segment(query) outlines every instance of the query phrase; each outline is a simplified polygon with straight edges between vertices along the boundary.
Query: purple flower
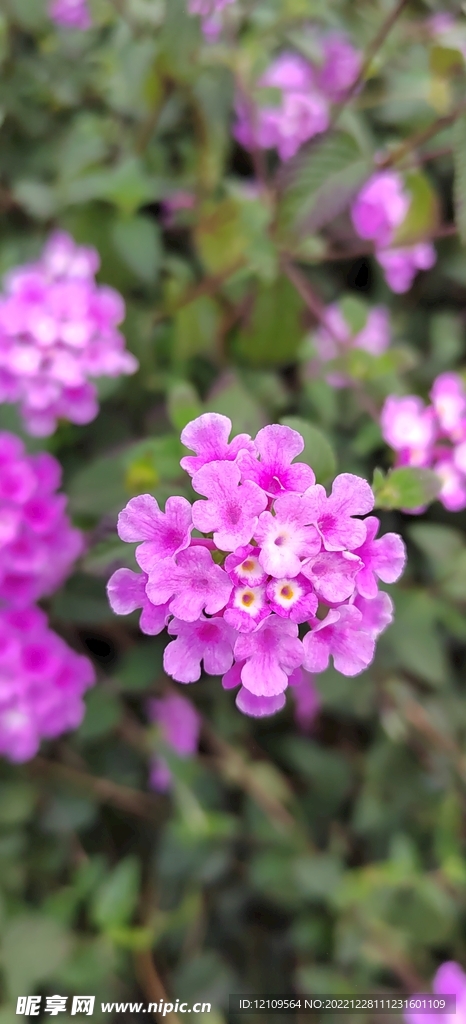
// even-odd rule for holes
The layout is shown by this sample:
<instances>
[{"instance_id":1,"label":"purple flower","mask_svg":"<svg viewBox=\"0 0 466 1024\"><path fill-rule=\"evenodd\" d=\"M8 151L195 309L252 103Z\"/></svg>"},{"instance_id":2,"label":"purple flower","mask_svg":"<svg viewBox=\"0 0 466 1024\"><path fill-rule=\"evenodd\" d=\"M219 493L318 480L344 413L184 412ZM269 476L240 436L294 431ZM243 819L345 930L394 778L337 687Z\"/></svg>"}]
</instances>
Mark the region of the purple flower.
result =
<instances>
[{"instance_id":1,"label":"purple flower","mask_svg":"<svg viewBox=\"0 0 466 1024\"><path fill-rule=\"evenodd\" d=\"M376 257L384 271L386 280L393 293L403 293L409 290L418 270L425 270L430 269L435 265L437 257L435 248L431 242L420 242L410 247L396 248L379 248L376 253Z\"/></svg>"},{"instance_id":2,"label":"purple flower","mask_svg":"<svg viewBox=\"0 0 466 1024\"><path fill-rule=\"evenodd\" d=\"M363 564L357 554L349 551L337 552L322 551L317 557L304 563L302 567L302 573L312 584L317 597L328 604L338 604L346 600L353 595L355 588L355 579Z\"/></svg>"},{"instance_id":3,"label":"purple flower","mask_svg":"<svg viewBox=\"0 0 466 1024\"><path fill-rule=\"evenodd\" d=\"M353 606L343 605L336 609L331 609L324 620L316 622L311 632L307 633L303 640L304 652L303 667L312 673L322 672L328 667L330 656L333 657L335 669L345 676L354 676L365 670L374 658L375 640L363 629L364 619L361 611Z\"/></svg>"},{"instance_id":4,"label":"purple flower","mask_svg":"<svg viewBox=\"0 0 466 1024\"><path fill-rule=\"evenodd\" d=\"M299 667L303 659L303 646L298 637L298 626L288 620L271 616L262 622L254 632L241 635L237 638L234 649L235 657L245 662L241 671L241 678L243 686L256 696L273 697L283 692L288 684L288 678L295 668Z\"/></svg>"},{"instance_id":5,"label":"purple flower","mask_svg":"<svg viewBox=\"0 0 466 1024\"><path fill-rule=\"evenodd\" d=\"M195 452L197 456L185 456L180 461L181 467L192 476L206 464L216 461L234 461L241 450L245 449L250 452L255 453L255 446L249 435L241 434L228 441L233 425L228 417L215 413L205 413L189 423L183 430L181 434L182 445Z\"/></svg>"},{"instance_id":6,"label":"purple flower","mask_svg":"<svg viewBox=\"0 0 466 1024\"><path fill-rule=\"evenodd\" d=\"M284 52L275 59L259 80L259 86L265 88L273 88L288 92L304 92L314 84L314 73L310 64L301 55L291 52Z\"/></svg>"},{"instance_id":7,"label":"purple flower","mask_svg":"<svg viewBox=\"0 0 466 1024\"><path fill-rule=\"evenodd\" d=\"M192 527L192 512L190 503L185 498L174 496L167 499L165 513L161 511L155 498L148 494L144 494L131 499L118 516L118 534L123 541L129 542L142 541L136 552L136 559L141 568L148 573L161 559L173 556L190 546Z\"/></svg>"},{"instance_id":8,"label":"purple flower","mask_svg":"<svg viewBox=\"0 0 466 1024\"><path fill-rule=\"evenodd\" d=\"M306 141L321 133L326 131L329 125L329 115L328 104L325 98L316 91L306 93L298 92L285 92L282 101L281 107L277 116L276 127L277 136L276 147L282 161L286 161L292 158Z\"/></svg>"},{"instance_id":9,"label":"purple flower","mask_svg":"<svg viewBox=\"0 0 466 1024\"><path fill-rule=\"evenodd\" d=\"M230 579L221 567L215 564L209 551L200 545L178 553L175 559L171 558L162 559L152 568L146 587L147 596L154 605L169 603L170 613L187 622L195 622L204 610L211 616L222 610L226 604L233 588Z\"/></svg>"},{"instance_id":10,"label":"purple flower","mask_svg":"<svg viewBox=\"0 0 466 1024\"><path fill-rule=\"evenodd\" d=\"M381 415L381 428L384 439L390 446L402 455L402 461L412 465L423 466L428 465L430 458L430 448L435 438L435 421L432 409L426 409L421 399L415 396L408 396L400 398L396 396L389 396L384 405Z\"/></svg>"},{"instance_id":11,"label":"purple flower","mask_svg":"<svg viewBox=\"0 0 466 1024\"><path fill-rule=\"evenodd\" d=\"M51 739L78 727L84 715L83 693L95 682L94 668L88 658L78 655L56 634L49 629L45 614L34 606L17 612L0 611L0 754L15 762L27 761L37 753L42 739Z\"/></svg>"},{"instance_id":12,"label":"purple flower","mask_svg":"<svg viewBox=\"0 0 466 1024\"><path fill-rule=\"evenodd\" d=\"M399 579L403 572L406 560L406 548L400 536L390 532L376 540L376 536L380 525L379 519L371 516L365 520L366 532L366 538L362 546L354 551L364 565L357 573L355 581L356 589L361 596L368 599L375 598L378 592L377 577L386 583L394 583Z\"/></svg>"},{"instance_id":13,"label":"purple flower","mask_svg":"<svg viewBox=\"0 0 466 1024\"><path fill-rule=\"evenodd\" d=\"M231 668L233 661L233 646L237 633L220 617L207 619L202 614L196 622L187 622L174 618L167 629L171 635L176 635L177 639L168 644L164 653L164 670L176 680L183 683L197 682L201 674L201 661L203 661L205 673L212 675L223 675Z\"/></svg>"},{"instance_id":14,"label":"purple flower","mask_svg":"<svg viewBox=\"0 0 466 1024\"><path fill-rule=\"evenodd\" d=\"M353 223L356 231L361 238L372 240L381 248L389 245L397 229L405 219L410 205L409 195L405 192L403 179L398 172L389 170L375 173L364 185L353 204L351 212Z\"/></svg>"},{"instance_id":15,"label":"purple flower","mask_svg":"<svg viewBox=\"0 0 466 1024\"><path fill-rule=\"evenodd\" d=\"M249 542L254 533L260 513L267 507L267 497L257 484L248 480L241 484L241 472L238 464L233 462L214 462L202 467L193 477L193 487L196 492L206 496L209 501L196 501L192 508L193 522L195 528L205 533L213 532L214 542L220 550L231 551Z\"/></svg>"},{"instance_id":16,"label":"purple flower","mask_svg":"<svg viewBox=\"0 0 466 1024\"><path fill-rule=\"evenodd\" d=\"M0 432L0 601L10 606L26 606L56 590L68 576L76 559L82 554L84 547L83 537L80 531L73 528L65 511L67 498L55 492L60 483L61 467L55 458L47 453L32 455L26 453L22 441L12 433Z\"/></svg>"},{"instance_id":17,"label":"purple flower","mask_svg":"<svg viewBox=\"0 0 466 1024\"><path fill-rule=\"evenodd\" d=\"M460 471L457 466L458 454L458 448L452 458L451 454L448 454L434 463L432 467L441 480L442 484L438 497L446 509L453 512L461 510L466 507L466 478L464 471Z\"/></svg>"},{"instance_id":18,"label":"purple flower","mask_svg":"<svg viewBox=\"0 0 466 1024\"><path fill-rule=\"evenodd\" d=\"M239 632L252 632L262 620L271 614L271 610L267 601L266 586L252 587L248 585L237 586L233 591L224 614L225 621Z\"/></svg>"},{"instance_id":19,"label":"purple flower","mask_svg":"<svg viewBox=\"0 0 466 1024\"><path fill-rule=\"evenodd\" d=\"M363 515L371 511L374 505L374 496L370 486L366 481L352 474L345 473L337 476L333 484L331 496L327 497L324 487L320 485L314 485L305 492L306 505L311 522L315 524L322 538L325 548L330 551L341 551L345 549L352 551L363 543L366 535L366 529L364 523L352 517L356 515Z\"/></svg>"},{"instance_id":20,"label":"purple flower","mask_svg":"<svg viewBox=\"0 0 466 1024\"><path fill-rule=\"evenodd\" d=\"M379 592L376 596L371 599L367 599L359 595L355 598L353 606L357 608L362 614L362 619L361 628L367 633L375 639L390 625L393 620L393 603L389 595L384 592Z\"/></svg>"},{"instance_id":21,"label":"purple flower","mask_svg":"<svg viewBox=\"0 0 466 1024\"><path fill-rule=\"evenodd\" d=\"M148 579L147 573L136 573L126 568L121 568L114 573L107 584L107 592L110 605L114 613L118 615L126 615L138 609L142 609L139 626L142 632L149 635L158 635L166 626L170 616L169 603L154 605L149 599L146 593L146 587Z\"/></svg>"},{"instance_id":22,"label":"purple flower","mask_svg":"<svg viewBox=\"0 0 466 1024\"><path fill-rule=\"evenodd\" d=\"M318 599L311 584L303 575L290 579L271 580L267 587L267 596L271 609L282 618L287 618L296 623L303 623L315 615L318 604Z\"/></svg>"},{"instance_id":23,"label":"purple flower","mask_svg":"<svg viewBox=\"0 0 466 1024\"><path fill-rule=\"evenodd\" d=\"M91 19L87 4L87 0L51 0L48 9L50 18L58 25L75 29L85 30L91 27Z\"/></svg>"},{"instance_id":24,"label":"purple flower","mask_svg":"<svg viewBox=\"0 0 466 1024\"><path fill-rule=\"evenodd\" d=\"M285 161L294 156L304 142L327 129L329 122L329 111L328 100L315 85L315 74L310 64L301 55L286 52L280 55L271 65L258 82L258 88L277 89L282 93L279 105L256 107L241 98L236 103L237 120L234 130L235 138L246 148L276 148L281 159Z\"/></svg>"},{"instance_id":25,"label":"purple flower","mask_svg":"<svg viewBox=\"0 0 466 1024\"><path fill-rule=\"evenodd\" d=\"M283 692L272 696L258 695L253 693L245 687L243 685L236 696L236 705L241 712L251 717L255 717L259 718L273 715L282 710L286 702L286 698Z\"/></svg>"},{"instance_id":26,"label":"purple flower","mask_svg":"<svg viewBox=\"0 0 466 1024\"><path fill-rule=\"evenodd\" d=\"M260 430L255 439L255 445L261 461L256 460L249 452L242 452L238 457L238 464L241 469L243 480L252 480L269 495L274 497L284 492L294 492L301 493L308 487L315 483L315 476L311 468L303 463L292 464L294 458L304 450L304 442L302 436L295 430L287 426L269 425Z\"/></svg>"},{"instance_id":27,"label":"purple flower","mask_svg":"<svg viewBox=\"0 0 466 1024\"><path fill-rule=\"evenodd\" d=\"M452 960L442 964L435 974L432 985L433 994L437 996L450 995L456 996L456 1013L435 1013L439 1024L463 1024L466 1019L466 975L460 965ZM407 1024L430 1024L430 1015L421 1009L405 1011L404 1018Z\"/></svg>"},{"instance_id":28,"label":"purple flower","mask_svg":"<svg viewBox=\"0 0 466 1024\"><path fill-rule=\"evenodd\" d=\"M245 545L237 549L226 557L224 565L225 569L228 573L232 582L237 585L244 586L248 585L253 588L261 585L266 582L267 574L261 566L258 559L260 549L251 545Z\"/></svg>"},{"instance_id":29,"label":"purple flower","mask_svg":"<svg viewBox=\"0 0 466 1024\"><path fill-rule=\"evenodd\" d=\"M301 572L302 559L311 557L320 551L321 543L316 529L310 525L312 518L312 507L301 497L295 494L279 496L274 503L275 516L268 511L262 513L255 530L255 537L261 548L259 559L261 565L268 574L278 579L287 577L294 578Z\"/></svg>"},{"instance_id":30,"label":"purple flower","mask_svg":"<svg viewBox=\"0 0 466 1024\"><path fill-rule=\"evenodd\" d=\"M373 307L368 313L366 324L361 331L353 335L338 305L334 304L327 307L323 321L315 333L313 339L320 362L326 362L337 359L351 349L361 349L375 356L382 355L390 345L391 334L389 310L382 306ZM351 382L350 378L339 372L331 372L326 377L327 381L334 387L343 387Z\"/></svg>"},{"instance_id":31,"label":"purple flower","mask_svg":"<svg viewBox=\"0 0 466 1024\"><path fill-rule=\"evenodd\" d=\"M149 494L131 500L119 518L119 535L130 543L142 541L135 555L144 572L137 574L128 569L116 570L107 587L113 611L125 615L141 607L141 630L150 633L160 632L169 621L168 632L176 637L165 649L164 670L181 683L193 682L200 678L202 661L207 674L222 675L223 689L239 688L235 703L243 713L256 717L271 715L284 707L287 684L300 685L299 667L321 672L333 655L337 670L350 675L361 671L372 660L377 636L393 618L390 597L377 592L376 576L385 580L398 578L404 561L402 540L393 535L375 540L379 520L354 518L372 511L374 499L369 483L349 473L337 476L330 496L314 480L312 469L292 461L303 450L303 438L294 430L277 424L260 430L254 443L248 436L229 443L231 423L225 417L204 415L186 427L183 436L196 455L187 457L193 488L208 500L194 502L192 513L188 502L179 496L168 499L164 514ZM302 721L311 719L317 702L308 681L296 698L302 705ZM5 482L6 490L28 496L31 487L27 473L20 473ZM168 767L159 757L152 770L152 784L165 789L171 782ZM19 454L11 438L0 453L0 464ZM0 541L16 528L13 519L0 517ZM311 628L303 643L299 638L298 625L309 621ZM321 617L324 604L333 606L324 621ZM192 527L212 536L191 536Z\"/></svg>"},{"instance_id":32,"label":"purple flower","mask_svg":"<svg viewBox=\"0 0 466 1024\"><path fill-rule=\"evenodd\" d=\"M460 377L454 373L447 372L439 375L434 382L430 395L437 419L442 430L452 441L463 440L466 426L466 395L463 383Z\"/></svg>"},{"instance_id":33,"label":"purple flower","mask_svg":"<svg viewBox=\"0 0 466 1024\"><path fill-rule=\"evenodd\" d=\"M197 15L206 18L220 11L235 0L188 0L188 9L190 14Z\"/></svg>"},{"instance_id":34,"label":"purple flower","mask_svg":"<svg viewBox=\"0 0 466 1024\"><path fill-rule=\"evenodd\" d=\"M319 693L315 685L313 677L301 668L297 668L289 678L289 684L292 688L292 692L295 704L295 720L298 727L302 732L308 732L320 710L321 700Z\"/></svg>"},{"instance_id":35,"label":"purple flower","mask_svg":"<svg viewBox=\"0 0 466 1024\"><path fill-rule=\"evenodd\" d=\"M136 359L126 351L124 337L117 329L125 314L123 299L113 289L95 284L94 275L100 263L95 250L77 246L68 234L57 232L51 236L38 263L14 269L5 278L3 295L0 299L0 400L18 403L29 434L41 436L54 433L58 419L67 419L76 424L84 424L93 419L98 413L97 391L90 379L106 376L113 377L134 373L138 367Z\"/></svg>"},{"instance_id":36,"label":"purple flower","mask_svg":"<svg viewBox=\"0 0 466 1024\"><path fill-rule=\"evenodd\" d=\"M318 76L318 84L323 93L333 102L343 99L348 91L357 79L361 66L361 55L344 36L334 33L323 40L323 48L324 62Z\"/></svg>"},{"instance_id":37,"label":"purple flower","mask_svg":"<svg viewBox=\"0 0 466 1024\"><path fill-rule=\"evenodd\" d=\"M168 693L161 698L150 701L149 706L149 714L152 722L157 723L160 729L163 741L181 758L189 758L197 752L201 722L200 716L192 703L183 696L173 693ZM153 760L151 767L150 781L153 788L162 792L168 789L172 780L170 769L163 758L158 757Z\"/></svg>"}]
</instances>

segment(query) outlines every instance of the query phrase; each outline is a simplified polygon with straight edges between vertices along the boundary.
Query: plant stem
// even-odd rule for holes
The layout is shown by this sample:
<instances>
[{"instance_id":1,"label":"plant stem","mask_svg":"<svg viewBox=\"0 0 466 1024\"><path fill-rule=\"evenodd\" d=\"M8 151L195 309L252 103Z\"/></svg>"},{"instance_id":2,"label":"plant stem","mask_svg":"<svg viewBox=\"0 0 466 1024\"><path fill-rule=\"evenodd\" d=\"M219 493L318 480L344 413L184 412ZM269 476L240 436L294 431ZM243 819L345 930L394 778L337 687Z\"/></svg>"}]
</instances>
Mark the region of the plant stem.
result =
<instances>
[{"instance_id":1,"label":"plant stem","mask_svg":"<svg viewBox=\"0 0 466 1024\"><path fill-rule=\"evenodd\" d=\"M152 953L148 950L135 952L134 957L136 973L138 980L147 999L151 1003L161 1004L159 1002L169 1003L165 989L154 963ZM158 1022L163 1020L167 1024L180 1024L180 1020L178 1016L175 1012L160 1013L152 1011L155 1020Z\"/></svg>"},{"instance_id":2,"label":"plant stem","mask_svg":"<svg viewBox=\"0 0 466 1024\"><path fill-rule=\"evenodd\" d=\"M154 821L160 817L160 805L156 798L105 778L94 776L90 773L81 771L60 762L50 760L42 756L38 756L30 762L29 769L33 774L45 775L57 780L88 791L100 802L109 804L135 816Z\"/></svg>"},{"instance_id":3,"label":"plant stem","mask_svg":"<svg viewBox=\"0 0 466 1024\"><path fill-rule=\"evenodd\" d=\"M364 82L373 60L400 15L407 4L409 0L399 0L399 2L385 20L369 46L362 63L361 68L357 77L335 109L331 122L331 128L335 125L342 111L358 90L359 86Z\"/></svg>"}]
</instances>

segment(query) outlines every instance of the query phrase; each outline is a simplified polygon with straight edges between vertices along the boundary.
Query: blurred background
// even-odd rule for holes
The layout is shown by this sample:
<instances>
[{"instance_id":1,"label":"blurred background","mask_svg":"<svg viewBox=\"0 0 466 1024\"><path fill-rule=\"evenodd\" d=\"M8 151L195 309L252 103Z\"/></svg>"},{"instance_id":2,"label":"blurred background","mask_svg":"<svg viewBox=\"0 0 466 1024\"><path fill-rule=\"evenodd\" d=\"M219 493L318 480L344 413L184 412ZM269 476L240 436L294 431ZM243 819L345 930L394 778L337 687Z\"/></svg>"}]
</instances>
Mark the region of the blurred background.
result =
<instances>
[{"instance_id":1,"label":"blurred background","mask_svg":"<svg viewBox=\"0 0 466 1024\"><path fill-rule=\"evenodd\" d=\"M0 1024L13 1024L18 996L53 995L73 996L95 994L95 1020L101 1017L100 1001L153 1001L165 991L174 999L211 1002L211 1013L195 1015L200 1024L249 1024L253 1017L228 1014L228 993L343 993L428 991L434 971L444 959L466 963L465 754L466 563L465 516L434 502L421 517L399 511L425 502L384 495L381 527L401 533L409 547L408 569L391 591L397 614L369 670L351 679L330 668L316 677L305 707L292 692L282 713L262 720L242 716L218 679L206 676L183 692L199 712L197 753L181 757L155 720L149 701L181 689L163 675L164 634L152 638L139 632L137 614L118 619L109 608L105 584L116 567L134 565L131 548L116 536L117 514L132 496L149 492L163 504L170 494L192 494L180 466L182 426L206 409L230 416L235 434L280 421L299 428L306 440L305 456L325 484L338 472L354 472L371 481L376 466L387 472L394 459L380 431L379 412L388 394L427 394L438 373L465 369L466 221L465 20L461 4L394 0L237 0L218 12L213 26L181 0L89 0L89 28L66 24L41 0L2 0L0 11L0 271L37 260L51 231L58 227L100 254L99 282L120 291L127 307L122 332L140 367L134 375L98 379L100 414L83 427L63 420L49 437L30 437L14 404L0 405L0 427L22 436L29 452L48 451L61 462L71 519L86 535L86 549L64 586L41 603L54 630L95 665L97 683L86 695L86 714L77 730L45 744L24 765L0 760ZM291 50L321 68L327 34L345 36L359 56L360 78L353 91L330 97L335 127L290 157L237 139L239 110L275 92L259 80L278 53ZM348 210L379 156L395 154L410 189L411 207L400 244L433 239L437 260L403 294L389 288L370 241L358 238ZM362 330L374 305L388 310L390 345L378 353L349 347L333 367L338 387L318 347L324 309L337 302L351 336ZM156 756L168 765L170 782L162 793L150 776ZM140 1015L127 1009L114 1017L136 1024Z\"/></svg>"}]
</instances>

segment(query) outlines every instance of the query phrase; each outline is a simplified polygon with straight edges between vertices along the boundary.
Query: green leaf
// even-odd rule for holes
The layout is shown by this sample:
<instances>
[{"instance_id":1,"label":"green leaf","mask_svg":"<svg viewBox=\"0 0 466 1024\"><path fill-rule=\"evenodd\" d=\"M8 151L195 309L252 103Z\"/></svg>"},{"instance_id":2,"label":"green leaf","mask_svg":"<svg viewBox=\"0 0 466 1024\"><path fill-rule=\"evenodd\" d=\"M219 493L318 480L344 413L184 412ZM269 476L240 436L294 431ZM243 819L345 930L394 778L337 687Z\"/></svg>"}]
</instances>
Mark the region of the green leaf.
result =
<instances>
[{"instance_id":1,"label":"green leaf","mask_svg":"<svg viewBox=\"0 0 466 1024\"><path fill-rule=\"evenodd\" d=\"M448 668L444 646L438 628L438 611L436 603L427 592L411 589L407 591L397 590L391 595L394 597L396 612L387 640L398 662L403 668L436 687L445 685L448 675Z\"/></svg>"},{"instance_id":2,"label":"green leaf","mask_svg":"<svg viewBox=\"0 0 466 1024\"><path fill-rule=\"evenodd\" d=\"M466 244L466 113L457 118L453 131L454 186L455 221L462 244Z\"/></svg>"},{"instance_id":3,"label":"green leaf","mask_svg":"<svg viewBox=\"0 0 466 1024\"><path fill-rule=\"evenodd\" d=\"M294 361L303 335L301 319L303 311L303 304L295 289L286 278L281 277L274 285L260 289L255 300L249 323L241 330L234 344L235 353L241 361L257 367L284 366Z\"/></svg>"},{"instance_id":4,"label":"green leaf","mask_svg":"<svg viewBox=\"0 0 466 1024\"><path fill-rule=\"evenodd\" d=\"M128 266L141 280L150 285L154 285L160 268L162 253L160 234L158 227L154 220L146 216L138 215L127 219L123 219L116 221L113 227L113 236L116 249L123 260Z\"/></svg>"},{"instance_id":5,"label":"green leaf","mask_svg":"<svg viewBox=\"0 0 466 1024\"><path fill-rule=\"evenodd\" d=\"M372 485L375 497L375 507L389 509L414 509L430 503L437 497L442 485L441 480L433 471L414 467L402 467L390 471L385 477L379 469L375 471Z\"/></svg>"},{"instance_id":6,"label":"green leaf","mask_svg":"<svg viewBox=\"0 0 466 1024\"><path fill-rule=\"evenodd\" d=\"M285 185L280 220L293 226L301 233L315 233L340 214L348 205L371 172L371 162L363 155L353 136L344 132L335 132L313 142L301 153L285 172L284 177Z\"/></svg>"},{"instance_id":7,"label":"green leaf","mask_svg":"<svg viewBox=\"0 0 466 1024\"><path fill-rule=\"evenodd\" d=\"M422 171L408 171L405 178L406 187L411 197L411 203L404 221L400 226L395 235L393 241L393 246L409 244L429 236L437 225L439 216L439 204L437 195L426 175Z\"/></svg>"},{"instance_id":8,"label":"green leaf","mask_svg":"<svg viewBox=\"0 0 466 1024\"><path fill-rule=\"evenodd\" d=\"M436 577L442 579L457 567L458 560L465 552L463 535L459 530L439 524L420 522L411 525L408 529L408 535L432 564Z\"/></svg>"},{"instance_id":9,"label":"green leaf","mask_svg":"<svg viewBox=\"0 0 466 1024\"><path fill-rule=\"evenodd\" d=\"M53 976L57 970L68 958L71 948L70 937L58 922L50 918L31 913L18 915L11 921L4 932L1 956L0 961L3 967L8 990L12 997L33 992L39 983Z\"/></svg>"},{"instance_id":10,"label":"green leaf","mask_svg":"<svg viewBox=\"0 0 466 1024\"><path fill-rule=\"evenodd\" d=\"M100 687L90 691L85 700L86 708L85 717L78 731L78 736L84 741L97 739L113 731L122 716L122 708L118 699L112 694Z\"/></svg>"},{"instance_id":11,"label":"green leaf","mask_svg":"<svg viewBox=\"0 0 466 1024\"><path fill-rule=\"evenodd\" d=\"M32 815L37 797L37 795L33 787L30 784L18 781L0 783L0 825L5 826L9 826L18 825L28 820Z\"/></svg>"},{"instance_id":12,"label":"green leaf","mask_svg":"<svg viewBox=\"0 0 466 1024\"><path fill-rule=\"evenodd\" d=\"M141 866L137 856L128 856L118 864L99 888L93 900L92 915L95 924L104 930L121 927L129 923L136 907L139 893Z\"/></svg>"},{"instance_id":13,"label":"green leaf","mask_svg":"<svg viewBox=\"0 0 466 1024\"><path fill-rule=\"evenodd\" d=\"M442 77L449 77L461 71L464 67L464 59L460 50L451 47L439 45L434 45L431 49L429 55L429 64L433 74Z\"/></svg>"},{"instance_id":14,"label":"green leaf","mask_svg":"<svg viewBox=\"0 0 466 1024\"><path fill-rule=\"evenodd\" d=\"M162 669L162 659L163 649L156 639L151 640L133 647L123 655L118 666L117 681L120 689L126 692L141 692L151 688Z\"/></svg>"},{"instance_id":15,"label":"green leaf","mask_svg":"<svg viewBox=\"0 0 466 1024\"><path fill-rule=\"evenodd\" d=\"M157 437L148 437L144 440L128 446L119 453L100 457L86 464L72 478L68 488L70 507L73 514L97 516L119 512L131 495L145 491L156 492L158 484L176 480L181 476L179 461L182 451L182 447L178 438L174 434Z\"/></svg>"},{"instance_id":16,"label":"green leaf","mask_svg":"<svg viewBox=\"0 0 466 1024\"><path fill-rule=\"evenodd\" d=\"M228 416L232 422L232 436L243 432L254 434L264 425L266 418L264 410L255 397L253 392L245 387L240 377L231 371L229 371L217 381L214 392L206 403L206 411L219 413Z\"/></svg>"},{"instance_id":17,"label":"green leaf","mask_svg":"<svg viewBox=\"0 0 466 1024\"><path fill-rule=\"evenodd\" d=\"M326 483L335 476L337 467L336 457L330 443L324 434L317 428L308 422L297 417L288 417L281 420L282 424L286 425L299 432L304 438L305 446L302 454L298 457L298 461L304 461L312 468L315 474L317 483Z\"/></svg>"},{"instance_id":18,"label":"green leaf","mask_svg":"<svg viewBox=\"0 0 466 1024\"><path fill-rule=\"evenodd\" d=\"M55 191L51 186L39 181L23 179L17 182L13 189L13 194L18 203L29 215L38 220L47 220L54 215L57 209L57 199Z\"/></svg>"},{"instance_id":19,"label":"green leaf","mask_svg":"<svg viewBox=\"0 0 466 1024\"><path fill-rule=\"evenodd\" d=\"M193 356L212 353L215 349L216 340L220 314L219 308L213 299L206 295L202 295L185 305L176 312L174 319L175 338L174 345L174 355L176 360L184 361Z\"/></svg>"},{"instance_id":20,"label":"green leaf","mask_svg":"<svg viewBox=\"0 0 466 1024\"><path fill-rule=\"evenodd\" d=\"M170 421L175 429L180 431L192 420L199 416L202 412L202 405L195 388L190 382L182 380L174 382L169 388L167 399L167 409Z\"/></svg>"}]
</instances>

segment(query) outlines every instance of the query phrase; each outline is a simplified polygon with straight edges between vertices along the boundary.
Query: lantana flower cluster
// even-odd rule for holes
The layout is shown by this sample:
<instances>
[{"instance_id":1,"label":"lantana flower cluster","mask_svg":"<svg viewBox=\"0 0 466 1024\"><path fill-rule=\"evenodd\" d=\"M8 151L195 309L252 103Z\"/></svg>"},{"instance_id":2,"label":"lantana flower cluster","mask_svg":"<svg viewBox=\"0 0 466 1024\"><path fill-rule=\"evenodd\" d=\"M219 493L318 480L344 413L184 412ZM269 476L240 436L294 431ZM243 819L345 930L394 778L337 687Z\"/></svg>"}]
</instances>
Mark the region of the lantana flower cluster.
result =
<instances>
[{"instance_id":1,"label":"lantana flower cluster","mask_svg":"<svg viewBox=\"0 0 466 1024\"><path fill-rule=\"evenodd\" d=\"M48 627L46 615L34 605L37 600L54 592L68 576L77 557L82 553L84 545L82 533L72 526L66 513L66 496L57 492L61 478L61 465L48 453L27 454L20 437L3 431L0 435L0 753L13 761L24 761L36 755L41 738L53 738L79 725L84 715L83 692L94 683L94 670L88 658L78 655Z\"/></svg>"},{"instance_id":2,"label":"lantana flower cluster","mask_svg":"<svg viewBox=\"0 0 466 1024\"><path fill-rule=\"evenodd\" d=\"M193 683L201 676L201 662L207 674L222 676L224 689L240 686L236 701L240 711L253 716L271 715L284 707L286 686L295 682L302 666L310 674L325 671L332 656L336 670L350 677L363 671L373 659L377 637L393 619L391 597L378 590L378 578L390 584L400 577L406 556L403 541L394 533L377 539L379 521L376 517L360 520L374 508L374 497L368 482L350 473L336 477L329 497L308 464L293 461L305 448L301 434L284 425L269 425L260 430L254 440L244 433L230 441L231 421L223 415L206 413L187 425L180 436L183 444L195 454L181 458L181 465L191 476L193 490L202 497L192 504L181 495L168 498L164 513L149 494L133 497L118 518L119 538L139 545L135 551L140 574L124 567L115 572L108 583L109 603L118 615L141 609L140 625L144 633L158 634L166 627L172 639L164 653L164 671L179 683Z\"/></svg>"},{"instance_id":3,"label":"lantana flower cluster","mask_svg":"<svg viewBox=\"0 0 466 1024\"><path fill-rule=\"evenodd\" d=\"M320 67L314 66L302 56L293 52L284 52L275 59L257 83L259 89L273 89L278 91L279 101L256 105L242 97L237 98L237 119L234 131L235 138L248 150L276 148L282 161L286 161L293 157L302 145L314 136L327 130L330 122L330 105L342 98L356 79L361 65L361 55L343 35L333 33L322 40L323 63Z\"/></svg>"},{"instance_id":4,"label":"lantana flower cluster","mask_svg":"<svg viewBox=\"0 0 466 1024\"><path fill-rule=\"evenodd\" d=\"M396 465L401 466L412 466L432 469L441 479L442 485L438 498L448 511L458 511L466 507L466 391L461 376L452 372L446 372L437 377L430 392L431 405L427 405L417 396L390 396L385 402L381 415L381 427L384 440L397 452Z\"/></svg>"},{"instance_id":5,"label":"lantana flower cluster","mask_svg":"<svg viewBox=\"0 0 466 1024\"><path fill-rule=\"evenodd\" d=\"M3 294L0 298L0 401L19 403L26 428L33 435L44 436L53 433L60 417L79 425L90 422L98 413L97 389L91 378L112 377L134 373L139 366L135 357L125 349L125 339L116 327L125 317L124 299L113 288L96 284L95 277L100 261L96 249L76 245L70 235L57 231L49 238L39 261L12 269L5 277Z\"/></svg>"},{"instance_id":6,"label":"lantana flower cluster","mask_svg":"<svg viewBox=\"0 0 466 1024\"><path fill-rule=\"evenodd\" d=\"M390 313L385 306L373 306L368 313L366 323L362 329L354 333L338 304L331 304L326 309L322 321L312 338L320 363L330 362L339 358L352 349L359 349L375 356L382 355L389 347L391 339ZM327 381L334 387L344 387L348 380L343 373L331 371L326 377Z\"/></svg>"},{"instance_id":7,"label":"lantana flower cluster","mask_svg":"<svg viewBox=\"0 0 466 1024\"><path fill-rule=\"evenodd\" d=\"M418 270L429 270L436 263L436 251L431 241L419 242L413 245L400 247L392 244L398 229L405 219L410 206L410 198L401 175L392 169L374 173L360 191L352 206L351 213L354 227L360 237L374 242L376 259L382 267L389 287L396 293L403 293L409 290Z\"/></svg>"},{"instance_id":8,"label":"lantana flower cluster","mask_svg":"<svg viewBox=\"0 0 466 1024\"><path fill-rule=\"evenodd\" d=\"M50 18L58 25L67 28L73 28L81 30L85 30L91 27L91 17L88 7L87 0L51 0L48 9Z\"/></svg>"},{"instance_id":9,"label":"lantana flower cluster","mask_svg":"<svg viewBox=\"0 0 466 1024\"><path fill-rule=\"evenodd\" d=\"M94 670L90 660L70 649L62 638L49 629L45 613L35 606L20 610L0 610L0 754L15 762L23 762L37 754L41 739L54 739L66 731L77 728L84 715L83 693L95 682Z\"/></svg>"},{"instance_id":10,"label":"lantana flower cluster","mask_svg":"<svg viewBox=\"0 0 466 1024\"><path fill-rule=\"evenodd\" d=\"M67 577L75 560L83 551L83 538L80 530L73 528L65 511L67 500L66 495L57 493L61 478L61 465L49 453L27 454L20 438L8 432L0 432L0 604L10 607L25 607L56 590Z\"/></svg>"}]
</instances>

